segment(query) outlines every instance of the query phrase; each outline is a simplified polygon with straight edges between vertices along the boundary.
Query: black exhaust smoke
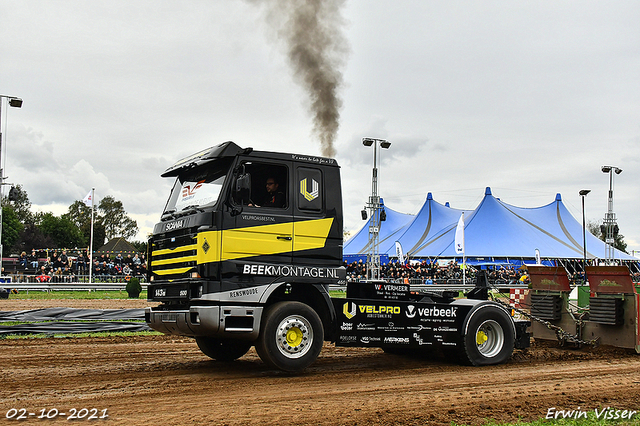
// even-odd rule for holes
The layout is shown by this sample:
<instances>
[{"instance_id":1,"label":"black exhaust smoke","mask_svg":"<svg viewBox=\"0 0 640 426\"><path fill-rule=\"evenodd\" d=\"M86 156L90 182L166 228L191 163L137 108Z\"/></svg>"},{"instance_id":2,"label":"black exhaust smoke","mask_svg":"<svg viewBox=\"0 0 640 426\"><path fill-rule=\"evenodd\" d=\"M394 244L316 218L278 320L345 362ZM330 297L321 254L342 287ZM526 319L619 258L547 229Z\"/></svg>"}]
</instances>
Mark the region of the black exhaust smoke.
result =
<instances>
[{"instance_id":1,"label":"black exhaust smoke","mask_svg":"<svg viewBox=\"0 0 640 426\"><path fill-rule=\"evenodd\" d=\"M339 94L343 80L341 69L346 60L348 49L343 33L345 22L340 14L345 0L269 0L255 3L267 5L267 19L276 31L279 39L284 42L288 57L296 82L302 86L309 96L309 108L314 124L313 131L321 144L322 156L335 157L336 151L334 145L339 126L340 110L342 103Z\"/></svg>"}]
</instances>

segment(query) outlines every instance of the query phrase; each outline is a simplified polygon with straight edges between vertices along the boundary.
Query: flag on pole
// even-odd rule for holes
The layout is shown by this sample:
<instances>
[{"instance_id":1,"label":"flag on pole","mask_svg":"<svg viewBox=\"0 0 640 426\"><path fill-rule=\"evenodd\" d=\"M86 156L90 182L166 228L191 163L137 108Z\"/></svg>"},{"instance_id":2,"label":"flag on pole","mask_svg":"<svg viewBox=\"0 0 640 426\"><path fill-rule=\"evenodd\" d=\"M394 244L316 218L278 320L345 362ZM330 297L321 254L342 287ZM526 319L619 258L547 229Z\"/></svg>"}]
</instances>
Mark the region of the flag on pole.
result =
<instances>
[{"instance_id":1,"label":"flag on pole","mask_svg":"<svg viewBox=\"0 0 640 426\"><path fill-rule=\"evenodd\" d=\"M92 194L93 190L90 190L83 200L83 203L88 207L92 207L93 205L93 196Z\"/></svg>"},{"instance_id":2,"label":"flag on pole","mask_svg":"<svg viewBox=\"0 0 640 426\"><path fill-rule=\"evenodd\" d=\"M95 188L92 188L85 198L83 200L84 204L91 208L91 222L90 241L88 253L89 255L89 283L91 286L92 280L93 258L92 254L93 252L94 228L94 215L95 209L93 208L93 204Z\"/></svg>"},{"instance_id":3,"label":"flag on pole","mask_svg":"<svg viewBox=\"0 0 640 426\"><path fill-rule=\"evenodd\" d=\"M455 234L455 250L456 254L464 254L465 250L464 233L464 212L463 212L458 222Z\"/></svg>"},{"instance_id":4,"label":"flag on pole","mask_svg":"<svg viewBox=\"0 0 640 426\"><path fill-rule=\"evenodd\" d=\"M405 257L403 252L402 247L399 241L397 241L395 242L396 250L396 254L399 262L403 264L405 263Z\"/></svg>"}]
</instances>

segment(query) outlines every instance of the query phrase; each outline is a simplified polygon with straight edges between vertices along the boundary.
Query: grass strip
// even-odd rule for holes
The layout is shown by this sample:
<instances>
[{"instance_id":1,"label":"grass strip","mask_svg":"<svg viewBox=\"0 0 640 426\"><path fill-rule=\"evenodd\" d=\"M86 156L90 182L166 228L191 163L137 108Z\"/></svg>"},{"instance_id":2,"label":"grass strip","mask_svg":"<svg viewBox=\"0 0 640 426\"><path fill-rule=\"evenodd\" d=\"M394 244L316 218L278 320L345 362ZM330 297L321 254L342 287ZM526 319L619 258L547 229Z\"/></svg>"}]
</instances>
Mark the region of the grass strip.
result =
<instances>
[{"instance_id":1,"label":"grass strip","mask_svg":"<svg viewBox=\"0 0 640 426\"><path fill-rule=\"evenodd\" d=\"M482 426L599 426L622 425L640 425L640 411L635 408L617 408L604 405L593 409L577 408L579 409L566 409L561 412L560 408L554 410L547 413L550 418L543 418L530 422L517 421L512 423L499 423L493 420L489 420ZM468 426L465 424L452 422L450 426ZM559 418L553 418L557 412Z\"/></svg>"}]
</instances>

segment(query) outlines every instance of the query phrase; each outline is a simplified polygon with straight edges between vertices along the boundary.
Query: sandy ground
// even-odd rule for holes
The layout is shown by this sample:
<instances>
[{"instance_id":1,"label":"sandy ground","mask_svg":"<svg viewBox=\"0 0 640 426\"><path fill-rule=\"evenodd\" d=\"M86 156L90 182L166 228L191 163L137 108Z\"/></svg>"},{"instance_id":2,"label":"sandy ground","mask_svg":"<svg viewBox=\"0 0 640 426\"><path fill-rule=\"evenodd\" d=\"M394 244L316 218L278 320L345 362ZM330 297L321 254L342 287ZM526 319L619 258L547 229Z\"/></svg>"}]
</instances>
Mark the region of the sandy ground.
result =
<instances>
[{"instance_id":1,"label":"sandy ground","mask_svg":"<svg viewBox=\"0 0 640 426\"><path fill-rule=\"evenodd\" d=\"M251 424L423 425L464 424L483 424L488 418L504 423L545 417L551 408L591 412L608 406L640 412L640 357L632 351L609 348L578 350L559 349L553 345L538 343L528 350L517 351L508 364L480 368L460 366L436 359L413 358L386 354L377 348L337 348L327 343L317 361L304 374L290 375L268 369L260 360L253 349L239 360L231 363L220 363L203 356L192 339L172 336L139 336L135 337L0 340L0 418L6 423L12 408L26 410L27 422L42 422L37 417L44 410L57 409L66 415L50 421L65 421L72 409L95 408L99 417L106 410L109 424L151 425L160 424L173 425L196 424L232 425ZM10 300L0 302L0 310L16 310L58 306L85 308L134 308L148 305L144 300L26 302Z\"/></svg>"}]
</instances>

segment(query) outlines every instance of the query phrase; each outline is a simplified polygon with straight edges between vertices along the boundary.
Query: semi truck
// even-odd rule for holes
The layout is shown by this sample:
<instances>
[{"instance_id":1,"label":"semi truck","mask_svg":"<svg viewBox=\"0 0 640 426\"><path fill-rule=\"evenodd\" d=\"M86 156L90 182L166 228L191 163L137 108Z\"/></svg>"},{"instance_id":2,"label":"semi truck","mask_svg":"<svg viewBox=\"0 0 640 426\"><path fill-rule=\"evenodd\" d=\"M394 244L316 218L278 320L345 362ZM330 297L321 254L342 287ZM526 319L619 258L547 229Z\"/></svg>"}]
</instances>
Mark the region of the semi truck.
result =
<instances>
[{"instance_id":1,"label":"semi truck","mask_svg":"<svg viewBox=\"0 0 640 426\"><path fill-rule=\"evenodd\" d=\"M257 354L270 367L290 372L302 371L317 359L325 340L340 346L375 346L389 352L416 353L441 352L475 366L502 363L509 359L515 347L528 347L529 339L525 324L514 320L508 308L486 299L486 289L473 292L468 298L458 298L458 292L415 290L408 285L379 281L348 282L342 256L343 234L343 212L340 169L335 159L314 156L261 151L241 147L229 141L196 153L177 162L163 173L162 177L175 179L168 201L148 243L148 301L161 303L144 311L149 327L163 333L193 337L203 353L218 361L235 361L255 346ZM346 287L346 297L331 297L329 289L334 286Z\"/></svg>"}]
</instances>

